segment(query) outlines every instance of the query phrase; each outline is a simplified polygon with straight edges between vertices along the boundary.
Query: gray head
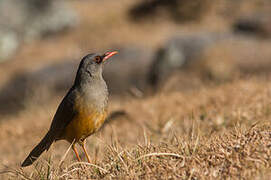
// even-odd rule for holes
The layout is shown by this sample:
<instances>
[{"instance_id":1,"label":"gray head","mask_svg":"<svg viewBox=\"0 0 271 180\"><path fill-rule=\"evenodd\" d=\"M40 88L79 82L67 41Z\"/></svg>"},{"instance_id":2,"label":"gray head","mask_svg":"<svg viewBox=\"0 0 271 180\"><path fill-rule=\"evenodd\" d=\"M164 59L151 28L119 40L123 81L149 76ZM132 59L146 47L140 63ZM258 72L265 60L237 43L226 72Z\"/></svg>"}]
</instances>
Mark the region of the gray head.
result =
<instances>
[{"instance_id":1,"label":"gray head","mask_svg":"<svg viewBox=\"0 0 271 180\"><path fill-rule=\"evenodd\" d=\"M117 51L112 51L114 52L107 52L102 55L101 54L93 53L86 55L81 61L77 71L75 82L75 84L79 84L83 82L83 83L89 80L93 79L97 79L102 78L102 75L103 65L105 61L114 55L117 54Z\"/></svg>"}]
</instances>

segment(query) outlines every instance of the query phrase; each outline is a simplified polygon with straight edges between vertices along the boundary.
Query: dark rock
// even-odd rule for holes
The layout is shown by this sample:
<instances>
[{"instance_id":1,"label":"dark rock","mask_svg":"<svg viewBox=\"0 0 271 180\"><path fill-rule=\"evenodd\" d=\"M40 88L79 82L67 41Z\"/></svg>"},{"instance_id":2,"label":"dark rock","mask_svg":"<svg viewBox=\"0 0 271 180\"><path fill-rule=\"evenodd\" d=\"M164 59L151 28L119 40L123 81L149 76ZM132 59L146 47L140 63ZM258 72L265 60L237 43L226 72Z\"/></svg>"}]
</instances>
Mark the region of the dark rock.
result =
<instances>
[{"instance_id":1,"label":"dark rock","mask_svg":"<svg viewBox=\"0 0 271 180\"><path fill-rule=\"evenodd\" d=\"M225 38L229 36L225 34L209 33L197 33L195 34L181 34L172 38L162 47L158 50L154 59L148 77L149 81L152 86L157 86L163 82L174 71L187 66L192 63L199 59L199 56L203 53L204 48L208 47L212 45L218 41Z\"/></svg>"},{"instance_id":2,"label":"dark rock","mask_svg":"<svg viewBox=\"0 0 271 180\"><path fill-rule=\"evenodd\" d=\"M259 14L255 14L248 16L240 18L239 18L233 26L234 31L238 33L241 33L250 35L254 35L265 38L268 37L270 38L271 36L271 16L269 12L269 14L257 13Z\"/></svg>"},{"instance_id":3,"label":"dark rock","mask_svg":"<svg viewBox=\"0 0 271 180\"><path fill-rule=\"evenodd\" d=\"M123 93L129 91L132 87L140 90L144 90L147 86L147 74L150 68L151 63L153 54L153 50L146 48L136 48L128 48L120 49L118 55L109 63L105 68L104 73L104 77L107 81L109 88L110 92L114 94Z\"/></svg>"},{"instance_id":4,"label":"dark rock","mask_svg":"<svg viewBox=\"0 0 271 180\"><path fill-rule=\"evenodd\" d=\"M204 13L210 8L211 4L209 0L192 0L194 1L188 0L151 0L147 1L143 1L137 4L133 7L131 9L129 14L132 19L137 20L143 20L147 18L145 17L159 17L165 12L167 12L174 21L179 22L183 22L199 20L202 18Z\"/></svg>"},{"instance_id":5,"label":"dark rock","mask_svg":"<svg viewBox=\"0 0 271 180\"><path fill-rule=\"evenodd\" d=\"M12 113L15 113L24 108L25 105L30 101L43 102L47 99L69 88L72 82L71 80L75 73L75 63L70 62L63 64L57 64L46 67L33 72L21 72L16 74L4 85L2 87L0 91L0 101L5 103L0 103L0 114L4 115Z\"/></svg>"},{"instance_id":6,"label":"dark rock","mask_svg":"<svg viewBox=\"0 0 271 180\"><path fill-rule=\"evenodd\" d=\"M159 79L156 85L159 85L159 91L163 91L163 93L171 91L192 91L202 87L207 84L212 85L223 83L244 78L245 80L249 77L265 78L270 77L271 71L271 42L267 40L252 37L236 35L226 35L219 40L212 43L199 50L198 55L194 58L182 66L174 68L163 70L169 73L165 76L157 75Z\"/></svg>"},{"instance_id":7,"label":"dark rock","mask_svg":"<svg viewBox=\"0 0 271 180\"><path fill-rule=\"evenodd\" d=\"M58 95L63 96L73 82L79 61L79 59L76 61L69 61L62 64L53 64L42 68L32 72L24 72L14 75L0 90L0 102L5 102L0 104L0 115L13 114L23 109L27 103L32 102L38 103L45 102L49 99ZM104 77L106 80L111 94L116 95L126 93L132 88L143 90L147 87L147 82L146 78L152 58L152 51L148 49L138 48L124 48L118 50L119 54L112 59L104 68Z\"/></svg>"}]
</instances>

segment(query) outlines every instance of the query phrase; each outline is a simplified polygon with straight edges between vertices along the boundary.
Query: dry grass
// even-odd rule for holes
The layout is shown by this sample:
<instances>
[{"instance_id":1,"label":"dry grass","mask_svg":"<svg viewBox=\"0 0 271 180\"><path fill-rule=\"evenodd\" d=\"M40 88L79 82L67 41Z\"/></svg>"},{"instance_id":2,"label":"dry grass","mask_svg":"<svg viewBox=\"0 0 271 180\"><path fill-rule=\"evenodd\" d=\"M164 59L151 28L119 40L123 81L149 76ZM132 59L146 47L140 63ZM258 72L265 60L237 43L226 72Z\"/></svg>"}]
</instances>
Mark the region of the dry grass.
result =
<instances>
[{"instance_id":1,"label":"dry grass","mask_svg":"<svg viewBox=\"0 0 271 180\"><path fill-rule=\"evenodd\" d=\"M18 162L22 160L31 147L33 142L33 136L41 137L41 133L36 133L48 126L48 120L44 119L42 125L35 130L22 126L25 136L21 137L20 145L16 144L17 148L23 149L22 153L15 155L16 151L8 153L13 161L6 163L9 167L3 168L2 178L35 179L64 179L103 178L108 179L112 178L123 179L131 178L136 179L168 179L172 178L179 179L225 179L229 178L238 179L268 179L271 162L270 158L271 152L271 129L270 116L271 94L268 80L255 78L247 80L236 80L230 83L213 87L209 86L203 87L199 90L185 93L179 92L163 93L144 99L128 99L121 101L117 99L111 99L111 111L122 109L128 114L115 119L105 126L100 133L92 138L89 149L93 157L93 164L83 163L74 163L75 160L68 159L74 156L69 153L63 163L59 164L68 146L63 147L63 143L57 143L47 155L48 159L43 156L33 167L22 169L18 168L18 163L14 166L14 161ZM16 133L10 135L8 131L1 134L2 138L6 137L11 139L8 144L10 146L16 138ZM34 118L29 115L29 119L22 122L30 121L35 124ZM13 121L9 120L5 124L10 127ZM36 116L37 112L43 112L38 110L31 116ZM16 124L20 127L20 121ZM1 146L5 145L1 141Z\"/></svg>"},{"instance_id":2,"label":"dry grass","mask_svg":"<svg viewBox=\"0 0 271 180\"><path fill-rule=\"evenodd\" d=\"M84 163L77 163L72 151L67 152L69 145L63 142L55 143L48 152L43 154L33 166L23 169L18 166L33 147L47 131L52 117L61 97L50 100L45 104L35 104L35 97L31 102L27 102L27 108L18 115L0 121L0 179L145 179L268 179L271 175L271 120L271 86L269 76L254 77L239 79L234 78L221 84L206 84L185 74L185 83L195 86L183 92L173 86L187 86L179 81L178 77L169 82L161 92L153 96L141 98L128 98L112 97L110 101L110 112L121 110L126 113L109 121L100 132L88 139L88 150L93 160L92 164ZM129 0L121 0L120 3L105 1L72 1L72 5L79 11L82 20L77 29L51 38L26 45L11 62L1 65L0 85L6 81L10 75L20 70L30 70L54 61L63 61L67 58L78 58L85 52L96 50L101 51L109 47L137 45L155 47L182 27L182 31L227 30L229 20L215 15L207 17L198 24L191 24L178 26L166 21L144 24L134 24L124 18L127 8L134 2ZM236 52L222 44L218 50L214 48L206 51L204 58L211 60L223 56L223 63L233 58L227 55L243 54L237 48ZM264 50L260 41L256 49L254 44L249 44L247 50L255 49L250 53L261 52L263 57L248 54L245 59L248 66L255 65L255 59L268 59L270 52L270 42ZM271 61L268 61L259 67L259 71ZM207 63L206 68L212 69ZM218 3L219 8L224 5Z\"/></svg>"}]
</instances>

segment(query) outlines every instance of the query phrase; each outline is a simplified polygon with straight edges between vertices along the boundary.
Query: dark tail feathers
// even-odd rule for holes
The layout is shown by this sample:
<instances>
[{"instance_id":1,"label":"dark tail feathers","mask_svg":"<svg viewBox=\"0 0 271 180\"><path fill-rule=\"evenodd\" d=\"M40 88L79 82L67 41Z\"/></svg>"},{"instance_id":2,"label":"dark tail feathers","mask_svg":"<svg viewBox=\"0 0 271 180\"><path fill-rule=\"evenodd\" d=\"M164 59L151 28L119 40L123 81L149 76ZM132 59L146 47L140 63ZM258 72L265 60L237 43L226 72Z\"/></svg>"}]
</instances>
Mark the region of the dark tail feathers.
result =
<instances>
[{"instance_id":1,"label":"dark tail feathers","mask_svg":"<svg viewBox=\"0 0 271 180\"><path fill-rule=\"evenodd\" d=\"M25 167L31 165L34 161L38 159L38 158L44 151L49 149L54 140L54 139L51 134L50 131L49 131L36 147L32 150L28 156L21 165L23 167Z\"/></svg>"}]
</instances>

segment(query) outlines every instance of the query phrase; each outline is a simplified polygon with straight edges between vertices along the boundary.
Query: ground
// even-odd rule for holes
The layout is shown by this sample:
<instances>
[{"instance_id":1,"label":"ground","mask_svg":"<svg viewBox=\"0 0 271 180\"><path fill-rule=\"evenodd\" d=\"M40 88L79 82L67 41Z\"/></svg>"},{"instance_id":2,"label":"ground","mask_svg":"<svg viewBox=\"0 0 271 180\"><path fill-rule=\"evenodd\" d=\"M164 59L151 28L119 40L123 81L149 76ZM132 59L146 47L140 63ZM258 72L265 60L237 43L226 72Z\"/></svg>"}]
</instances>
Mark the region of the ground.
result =
<instances>
[{"instance_id":1,"label":"ground","mask_svg":"<svg viewBox=\"0 0 271 180\"><path fill-rule=\"evenodd\" d=\"M268 179L271 175L271 97L270 75L266 74L235 77L229 81L221 83L198 83L196 87L187 91L173 90L166 88L154 94L142 97L126 96L114 96L109 99L109 113L120 112L114 118L110 118L101 131L88 139L87 149L92 158L92 163L77 163L75 156L69 148L69 144L63 141L55 143L48 152L44 153L34 165L26 168L20 168L20 164L29 152L38 142L49 128L51 120L59 103L64 95L56 97L45 104L37 104L34 100L28 103L28 107L15 116L10 116L0 122L0 179L112 179L238 179ZM80 1L70 3L79 13L83 19L76 29L64 33L59 36L55 36L25 45L11 61L0 65L1 79L1 86L13 74L19 71L25 71L45 65L55 61L65 61L65 58L77 58L89 51L102 51L113 46L139 45L149 47L156 48L171 35L177 32L182 25L177 25L172 22L163 20L159 22L135 24L124 18L118 18L125 16L127 6L133 3L127 0L122 0L122 3L103 1L86 2ZM182 31L197 31L197 27L201 27L200 31L209 30L227 31L229 21L219 21L216 16L208 16L199 24L186 24ZM173 78L171 84L178 84L178 80ZM85 160L82 151L80 151L81 157ZM152 36L146 33L151 31ZM118 9L117 14L114 9Z\"/></svg>"}]
</instances>

